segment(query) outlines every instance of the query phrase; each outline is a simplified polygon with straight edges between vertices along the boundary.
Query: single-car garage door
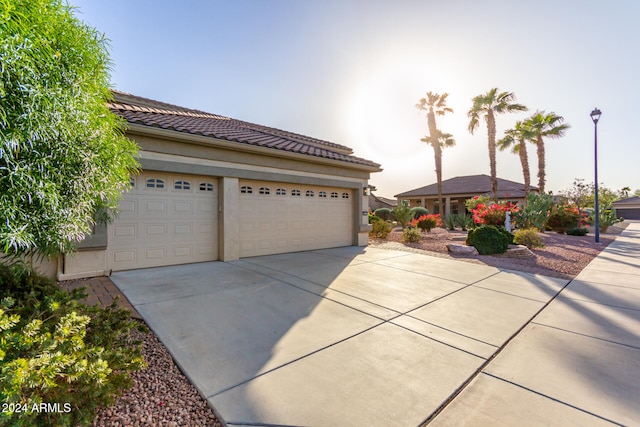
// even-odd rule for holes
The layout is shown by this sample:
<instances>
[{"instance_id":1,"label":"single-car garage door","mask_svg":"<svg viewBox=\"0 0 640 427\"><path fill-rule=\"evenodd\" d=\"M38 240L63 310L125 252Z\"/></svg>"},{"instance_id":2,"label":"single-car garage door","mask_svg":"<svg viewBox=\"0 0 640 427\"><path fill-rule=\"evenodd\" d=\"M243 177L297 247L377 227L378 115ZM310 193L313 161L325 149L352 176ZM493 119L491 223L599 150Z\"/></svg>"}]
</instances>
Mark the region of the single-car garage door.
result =
<instances>
[{"instance_id":1,"label":"single-car garage door","mask_svg":"<svg viewBox=\"0 0 640 427\"><path fill-rule=\"evenodd\" d=\"M130 269L189 263L214 260L218 259L217 231L218 227L218 204L217 180L211 177L188 175L183 175L146 171L140 175L131 178L131 189L124 194L119 206L120 213L118 217L109 227L107 255L108 268L114 271Z\"/></svg>"},{"instance_id":2,"label":"single-car garage door","mask_svg":"<svg viewBox=\"0 0 640 427\"><path fill-rule=\"evenodd\" d=\"M246 257L353 245L353 208L353 193L350 189L268 182L240 180L240 257Z\"/></svg>"}]
</instances>

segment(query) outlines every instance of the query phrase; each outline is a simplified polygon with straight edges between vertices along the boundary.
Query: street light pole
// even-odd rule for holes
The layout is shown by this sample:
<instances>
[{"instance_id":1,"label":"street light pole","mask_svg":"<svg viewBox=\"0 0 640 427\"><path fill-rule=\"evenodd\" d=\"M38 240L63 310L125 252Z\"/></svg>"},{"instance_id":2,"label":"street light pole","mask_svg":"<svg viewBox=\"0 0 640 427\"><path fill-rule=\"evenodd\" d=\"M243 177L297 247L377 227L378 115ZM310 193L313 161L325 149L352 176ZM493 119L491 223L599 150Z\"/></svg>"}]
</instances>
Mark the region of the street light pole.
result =
<instances>
[{"instance_id":1,"label":"street light pole","mask_svg":"<svg viewBox=\"0 0 640 427\"><path fill-rule=\"evenodd\" d=\"M599 206L598 173L598 167L597 144L597 125L601 115L601 111L599 109L595 108L590 115L594 123L594 165L595 193L595 214L595 243L599 243L600 239L599 236L600 232L599 223Z\"/></svg>"}]
</instances>

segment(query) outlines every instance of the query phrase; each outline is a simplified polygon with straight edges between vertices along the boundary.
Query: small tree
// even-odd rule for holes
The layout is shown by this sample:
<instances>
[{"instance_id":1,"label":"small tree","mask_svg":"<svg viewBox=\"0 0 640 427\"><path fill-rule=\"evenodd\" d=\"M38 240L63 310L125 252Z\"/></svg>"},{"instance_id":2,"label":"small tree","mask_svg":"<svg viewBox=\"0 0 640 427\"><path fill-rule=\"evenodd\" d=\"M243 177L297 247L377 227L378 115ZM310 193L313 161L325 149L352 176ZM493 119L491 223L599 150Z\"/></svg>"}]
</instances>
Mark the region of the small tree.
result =
<instances>
[{"instance_id":1,"label":"small tree","mask_svg":"<svg viewBox=\"0 0 640 427\"><path fill-rule=\"evenodd\" d=\"M584 179L575 178L572 187L560 193L561 195L565 197L571 202L577 206L578 212L579 217L582 218L582 208L586 207L587 204L594 190L593 186L588 184L584 184Z\"/></svg>"},{"instance_id":2,"label":"small tree","mask_svg":"<svg viewBox=\"0 0 640 427\"><path fill-rule=\"evenodd\" d=\"M91 232L96 212L115 208L122 191L126 188L130 175L137 167L137 145L123 136L124 122L108 110L107 102L112 97L109 88L109 62L105 39L94 29L74 18L71 7L61 0L13 0L0 2L0 219L0 250L15 257L27 254L52 255L72 251L78 241Z\"/></svg>"},{"instance_id":3,"label":"small tree","mask_svg":"<svg viewBox=\"0 0 640 427\"><path fill-rule=\"evenodd\" d=\"M402 227L404 229L408 223L412 218L412 213L409 207L408 201L404 200L396 206L393 210L393 212L397 221Z\"/></svg>"}]
</instances>

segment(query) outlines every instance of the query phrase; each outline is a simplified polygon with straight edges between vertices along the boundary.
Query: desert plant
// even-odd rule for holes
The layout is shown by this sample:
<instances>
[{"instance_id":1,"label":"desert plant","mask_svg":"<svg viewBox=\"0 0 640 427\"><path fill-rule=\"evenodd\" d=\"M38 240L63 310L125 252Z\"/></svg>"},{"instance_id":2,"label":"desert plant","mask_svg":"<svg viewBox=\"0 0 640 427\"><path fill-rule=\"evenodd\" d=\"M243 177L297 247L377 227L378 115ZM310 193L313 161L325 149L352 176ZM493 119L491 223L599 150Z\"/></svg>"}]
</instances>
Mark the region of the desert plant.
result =
<instances>
[{"instance_id":1,"label":"desert plant","mask_svg":"<svg viewBox=\"0 0 640 427\"><path fill-rule=\"evenodd\" d=\"M612 208L608 208L600 209L599 224L600 232L606 232L609 226L616 224L625 220L617 217L615 209L611 207ZM593 212L590 218L591 223L594 223L595 215L594 217Z\"/></svg>"},{"instance_id":2,"label":"desert plant","mask_svg":"<svg viewBox=\"0 0 640 427\"><path fill-rule=\"evenodd\" d=\"M467 244L475 247L480 255L500 254L505 252L508 248L509 240L497 227L490 225L487 225L476 228L468 233L466 242Z\"/></svg>"},{"instance_id":3,"label":"desert plant","mask_svg":"<svg viewBox=\"0 0 640 427\"><path fill-rule=\"evenodd\" d=\"M392 220L392 210L388 208L379 208L374 211L374 215L386 221Z\"/></svg>"},{"instance_id":4,"label":"desert plant","mask_svg":"<svg viewBox=\"0 0 640 427\"><path fill-rule=\"evenodd\" d=\"M445 227L449 230L455 230L456 226L458 225L457 216L456 214L450 214L445 217L444 222Z\"/></svg>"},{"instance_id":5,"label":"desert plant","mask_svg":"<svg viewBox=\"0 0 640 427\"><path fill-rule=\"evenodd\" d=\"M420 206L417 206L410 209L412 215L411 219L416 219L424 215L428 215L429 213L428 209L424 208Z\"/></svg>"},{"instance_id":6,"label":"desert plant","mask_svg":"<svg viewBox=\"0 0 640 427\"><path fill-rule=\"evenodd\" d=\"M34 411L3 411L0 415L0 425L24 426L41 425L88 425L95 417L96 409L113 403L117 395L132 384L130 373L144 366L138 342L128 342L129 332L137 324L130 319L129 312L118 308L115 302L109 308L89 307L78 301L87 295L80 289L68 294L54 283L18 263L11 266L0 265L0 360L0 401L17 407L30 409L42 402L59 403L58 412Z\"/></svg>"},{"instance_id":7,"label":"desert plant","mask_svg":"<svg viewBox=\"0 0 640 427\"><path fill-rule=\"evenodd\" d=\"M473 219L476 224L492 225L497 226L504 226L506 219L506 212L516 212L520 209L515 205L511 204L509 201L505 203L492 203L488 205L482 204L478 204L475 209L472 210L473 215Z\"/></svg>"},{"instance_id":8,"label":"desert plant","mask_svg":"<svg viewBox=\"0 0 640 427\"><path fill-rule=\"evenodd\" d=\"M418 228L411 227L409 227L403 230L403 240L406 242L416 242L420 241L421 237L421 233Z\"/></svg>"},{"instance_id":9,"label":"desert plant","mask_svg":"<svg viewBox=\"0 0 640 427\"><path fill-rule=\"evenodd\" d=\"M469 229L473 229L475 226L475 224L472 216L468 214L464 213L459 213L454 217L456 224L456 226L460 227L462 231L465 231Z\"/></svg>"},{"instance_id":10,"label":"desert plant","mask_svg":"<svg viewBox=\"0 0 640 427\"><path fill-rule=\"evenodd\" d=\"M383 239L386 238L392 229L392 225L389 222L381 220L376 221L372 223L372 229L369 233L371 237Z\"/></svg>"},{"instance_id":11,"label":"desert plant","mask_svg":"<svg viewBox=\"0 0 640 427\"><path fill-rule=\"evenodd\" d=\"M368 216L368 223L371 224L378 221L383 221L382 218L379 217L371 213L369 213Z\"/></svg>"},{"instance_id":12,"label":"desert plant","mask_svg":"<svg viewBox=\"0 0 640 427\"><path fill-rule=\"evenodd\" d=\"M406 226L412 218L411 217L412 213L409 207L409 203L405 200L398 204L392 211L395 216L397 222L405 229Z\"/></svg>"},{"instance_id":13,"label":"desert plant","mask_svg":"<svg viewBox=\"0 0 640 427\"><path fill-rule=\"evenodd\" d=\"M514 243L525 246L530 249L539 247L543 247L542 241L539 235L539 230L534 227L529 228L517 230L514 237Z\"/></svg>"},{"instance_id":14,"label":"desert plant","mask_svg":"<svg viewBox=\"0 0 640 427\"><path fill-rule=\"evenodd\" d=\"M588 233L588 229L584 227L575 227L577 228L570 229L566 231L566 234L569 235L580 236L584 236Z\"/></svg>"},{"instance_id":15,"label":"desert plant","mask_svg":"<svg viewBox=\"0 0 640 427\"><path fill-rule=\"evenodd\" d=\"M465 201L465 205L466 209L470 212L477 208L478 205L481 204L486 205L491 204L493 199L490 196L486 195L477 195L471 198L470 198Z\"/></svg>"},{"instance_id":16,"label":"desert plant","mask_svg":"<svg viewBox=\"0 0 640 427\"><path fill-rule=\"evenodd\" d=\"M520 211L513 212L512 217L517 228L524 229L534 227L543 232L551 209L553 205L553 199L550 194L542 193L543 194L530 193L527 197L526 205L519 210Z\"/></svg>"},{"instance_id":17,"label":"desert plant","mask_svg":"<svg viewBox=\"0 0 640 427\"><path fill-rule=\"evenodd\" d=\"M560 234L564 233L569 229L575 228L579 225L580 217L576 207L567 205L558 205L553 207L547 221L548 227Z\"/></svg>"},{"instance_id":18,"label":"desert plant","mask_svg":"<svg viewBox=\"0 0 640 427\"><path fill-rule=\"evenodd\" d=\"M409 223L412 227L416 227L423 231L430 232L434 228L438 226L442 225L442 223L439 214L433 214L429 215L423 215L418 218L413 220Z\"/></svg>"}]
</instances>

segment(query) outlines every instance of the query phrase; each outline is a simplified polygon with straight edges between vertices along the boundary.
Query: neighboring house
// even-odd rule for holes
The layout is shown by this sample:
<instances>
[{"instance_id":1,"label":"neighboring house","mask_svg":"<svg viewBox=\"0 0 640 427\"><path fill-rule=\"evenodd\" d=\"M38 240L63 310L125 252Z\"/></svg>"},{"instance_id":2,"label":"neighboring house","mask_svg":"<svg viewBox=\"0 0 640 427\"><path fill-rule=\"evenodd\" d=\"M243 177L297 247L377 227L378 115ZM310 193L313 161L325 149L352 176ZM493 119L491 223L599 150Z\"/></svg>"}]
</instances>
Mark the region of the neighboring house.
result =
<instances>
[{"instance_id":1,"label":"neighboring house","mask_svg":"<svg viewBox=\"0 0 640 427\"><path fill-rule=\"evenodd\" d=\"M80 244L78 253L58 259L57 278L62 279L107 275L113 271L217 260L230 261L245 257L354 245L365 246L368 241L367 194L369 174L381 171L380 164L353 156L351 148L310 137L114 91L114 100L110 105L111 110L128 121L126 136L140 144L141 173L131 177L131 189L124 194L119 206L120 213L113 223L97 227L95 233Z\"/></svg>"},{"instance_id":2,"label":"neighboring house","mask_svg":"<svg viewBox=\"0 0 640 427\"><path fill-rule=\"evenodd\" d=\"M452 213L465 212L465 200L476 195L492 195L490 176L484 174L456 177L442 181L442 195L445 200L445 215ZM411 207L418 206L426 207L430 213L440 213L437 198L437 183L429 185L395 195L398 201L408 200ZM498 178L498 199L504 201L518 202L522 203L525 199L524 184L504 179ZM537 192L538 188L532 186L530 192Z\"/></svg>"},{"instance_id":3,"label":"neighboring house","mask_svg":"<svg viewBox=\"0 0 640 427\"><path fill-rule=\"evenodd\" d=\"M369 208L372 212L379 208L387 208L392 209L397 206L397 200L374 195L373 192L369 197Z\"/></svg>"},{"instance_id":4,"label":"neighboring house","mask_svg":"<svg viewBox=\"0 0 640 427\"><path fill-rule=\"evenodd\" d=\"M640 220L640 196L636 196L616 201L611 204L616 209L616 215L625 219L636 220Z\"/></svg>"}]
</instances>

